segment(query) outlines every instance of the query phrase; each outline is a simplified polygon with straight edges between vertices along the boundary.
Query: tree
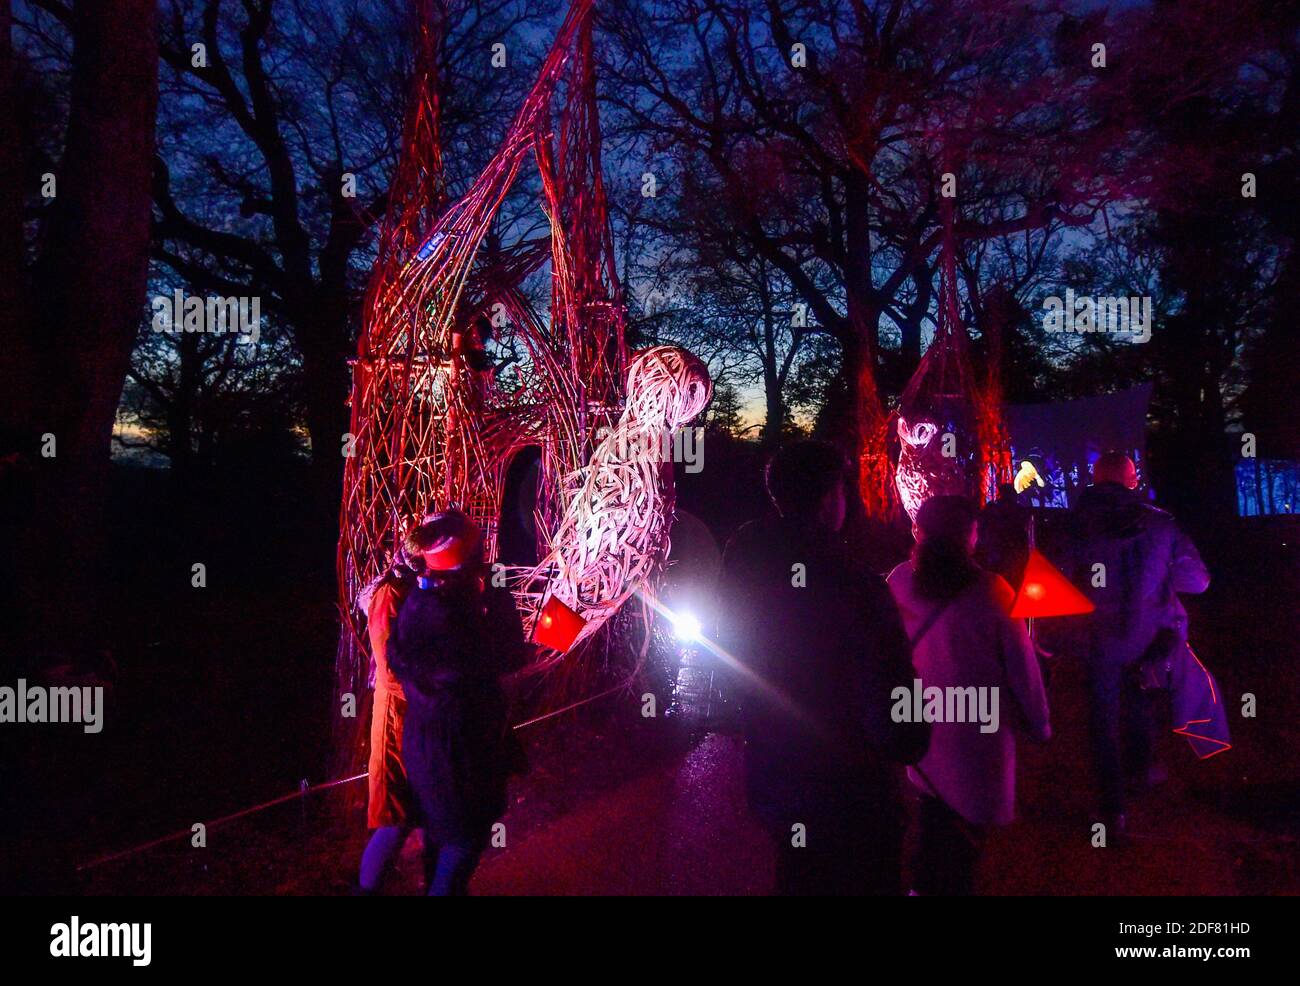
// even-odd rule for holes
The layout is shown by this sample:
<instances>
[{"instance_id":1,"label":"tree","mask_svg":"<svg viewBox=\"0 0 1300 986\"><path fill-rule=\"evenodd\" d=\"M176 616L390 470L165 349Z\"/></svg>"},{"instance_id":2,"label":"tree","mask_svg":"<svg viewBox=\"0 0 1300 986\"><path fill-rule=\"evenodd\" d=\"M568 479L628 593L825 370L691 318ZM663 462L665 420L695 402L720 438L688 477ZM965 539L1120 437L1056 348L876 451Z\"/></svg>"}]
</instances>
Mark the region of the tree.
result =
<instances>
[{"instance_id":1,"label":"tree","mask_svg":"<svg viewBox=\"0 0 1300 986\"><path fill-rule=\"evenodd\" d=\"M1122 187L1112 148L1123 128L1119 119L1092 115L1087 37L1060 38L1065 16L1010 3L801 0L752 4L723 0L617 4L606 20L613 41L604 74L615 81L609 102L623 121L630 154L657 172L665 228L714 227L713 240L736 239L782 274L808 309L811 326L834 337L843 359L833 419L860 441L868 420L886 325L897 330L903 352L915 363L932 295L930 259L940 243L939 203L946 185L960 197L956 237L965 245L1020 232L1087 225Z\"/></svg>"},{"instance_id":2,"label":"tree","mask_svg":"<svg viewBox=\"0 0 1300 986\"><path fill-rule=\"evenodd\" d=\"M687 348L704 358L718 377L761 386L765 407L762 442L769 447L779 442L789 411L786 388L800 367L814 333L809 329L806 308L781 275L765 259L745 250L743 241L712 242L697 238L690 229L682 242L665 254L650 250L647 260L629 266L624 275L639 285L655 309L654 333ZM638 324L640 331L648 331L649 325Z\"/></svg>"},{"instance_id":3,"label":"tree","mask_svg":"<svg viewBox=\"0 0 1300 986\"><path fill-rule=\"evenodd\" d=\"M1143 39L1150 53L1127 79L1129 90L1100 93L1099 104L1113 112L1142 98L1146 181L1143 204L1111 238L1073 256L1064 275L1079 292L1153 297L1156 316L1150 343L1135 345L1095 334L1081 338L1071 361L1069 386L1086 394L1154 379L1149 456L1162 496L1178 510L1206 523L1234 511L1232 470L1240 458L1240 442L1228 439L1228 429L1248 430L1265 440L1259 455L1286 456L1295 446L1293 416L1283 409L1300 361L1292 322L1298 287L1300 227L1295 220L1297 134L1297 33L1300 22L1292 5L1244 2L1228 11L1213 3L1158 4ZM1176 76L1168 69L1191 50L1192 64ZM1216 43L1208 50L1199 40L1212 35Z\"/></svg>"},{"instance_id":4,"label":"tree","mask_svg":"<svg viewBox=\"0 0 1300 986\"><path fill-rule=\"evenodd\" d=\"M726 380L720 380L715 384L713 398L708 409L706 420L708 426L725 432L735 437L739 437L742 430L741 403L738 391L733 384Z\"/></svg>"},{"instance_id":5,"label":"tree","mask_svg":"<svg viewBox=\"0 0 1300 986\"><path fill-rule=\"evenodd\" d=\"M301 398L311 442L316 494L325 516L334 516L341 473L340 441L348 426L347 361L352 352L371 229L387 207L388 184L400 153L401 123L415 45L412 12L425 6L401 0L356 0L326 7L289 0L170 1L161 51L166 66L164 134L155 187L157 259L196 290L224 296L259 297L262 306L290 336L300 364ZM527 85L530 43L519 29L543 8L542 0L452 1L433 5L440 35L441 129L454 167L447 177L449 192L476 172ZM492 43L507 43L505 68L494 67ZM518 218L507 209L504 226Z\"/></svg>"},{"instance_id":6,"label":"tree","mask_svg":"<svg viewBox=\"0 0 1300 986\"><path fill-rule=\"evenodd\" d=\"M302 441L294 426L303 418L297 403L297 366L287 334L264 328L257 344L241 343L236 335L187 332L163 333L146 328L134 352L121 410L139 436L118 433L116 440L123 448L152 450L168 458L176 501L188 504L197 477L208 475L259 447L265 456L283 466L302 450Z\"/></svg>"},{"instance_id":7,"label":"tree","mask_svg":"<svg viewBox=\"0 0 1300 986\"><path fill-rule=\"evenodd\" d=\"M43 3L68 30L72 45L66 123L51 196L49 182L18 184L29 201L40 201L31 267L23 263L22 228L14 229L14 190L6 189L3 280L9 293L31 293L17 300L5 332L15 348L0 368L7 396L5 442L36 469L33 523L23 525L22 559L37 629L50 648L85 643L96 627L93 594L102 558L102 502L115 417L143 307L147 268L157 91L157 9L154 0L123 0L115 5L82 3L69 8ZM22 146L5 143L5 174L11 178L23 171L12 159ZM7 30L3 86L14 84ZM57 563L40 571L42 559Z\"/></svg>"}]
</instances>

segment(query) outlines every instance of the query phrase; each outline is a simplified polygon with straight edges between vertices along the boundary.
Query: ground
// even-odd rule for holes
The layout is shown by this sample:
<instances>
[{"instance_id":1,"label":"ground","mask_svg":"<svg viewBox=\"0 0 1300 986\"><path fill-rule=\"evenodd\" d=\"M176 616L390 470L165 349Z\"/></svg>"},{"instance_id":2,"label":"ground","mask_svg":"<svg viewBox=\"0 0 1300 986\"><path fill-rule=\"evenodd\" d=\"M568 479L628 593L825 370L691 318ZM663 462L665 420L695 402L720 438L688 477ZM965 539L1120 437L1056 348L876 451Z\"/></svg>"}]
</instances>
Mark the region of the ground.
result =
<instances>
[{"instance_id":1,"label":"ground","mask_svg":"<svg viewBox=\"0 0 1300 986\"><path fill-rule=\"evenodd\" d=\"M326 756L336 620L327 542L292 527L299 518L291 498L245 516L232 494L224 523L194 525L206 541L162 539L158 511L139 511L135 528L121 528L117 647L103 734L32 728L6 733L6 756L0 759L1 885L8 889L103 894L346 894L366 836L357 783L257 813L209 832L205 850L180 839L106 865L79 871L77 865L297 789L300 780L336 778ZM1198 539L1215 578L1208 593L1190 601L1193 642L1219 680L1232 725L1234 749L1199 763L1182 739L1166 733L1160 750L1171 779L1134 805L1129 846L1094 850L1089 841L1092 816L1079 668L1063 658L1050 684L1055 736L1047 745L1020 744L1019 821L993 837L980 888L990 894L1292 894L1300 892L1300 744L1296 542L1294 518L1272 527L1231 519ZM634 695L616 696L521 731L533 768L514 785L504 848L489 851L473 883L474 893L765 893L772 883L771 848L746 811L741 786L741 748L730 734L682 736L662 720L642 721ZM411 840L389 892L415 893L419 880L418 846ZM208 562L209 588L190 588L192 559ZM1239 714L1246 693L1255 697L1256 718ZM131 489L130 498L150 503L146 490Z\"/></svg>"},{"instance_id":2,"label":"ground","mask_svg":"<svg viewBox=\"0 0 1300 986\"><path fill-rule=\"evenodd\" d=\"M588 715L575 714L524 733L533 763L530 773L516 784L506 824L507 846L489 852L471 885L475 894L764 894L772 883L771 846L747 814L743 796L740 740L730 734L681 735L662 722L639 722L627 715L634 707L624 699ZM1021 745L1020 819L992 838L979 889L987 894L1285 894L1300 891L1296 849L1298 804L1291 766L1241 751L1263 738L1248 724L1238 725L1235 750L1198 762L1181 738L1166 735L1160 750L1171 779L1134 805L1131 842L1116 849L1091 846L1091 790L1085 765L1080 679L1066 667L1055 676L1052 689L1058 733L1047 746ZM364 841L363 818L339 792L263 812L214 831L203 851L182 842L92 870L83 888L90 893L345 894ZM388 893L417 893L420 869L418 839L410 840Z\"/></svg>"}]
</instances>

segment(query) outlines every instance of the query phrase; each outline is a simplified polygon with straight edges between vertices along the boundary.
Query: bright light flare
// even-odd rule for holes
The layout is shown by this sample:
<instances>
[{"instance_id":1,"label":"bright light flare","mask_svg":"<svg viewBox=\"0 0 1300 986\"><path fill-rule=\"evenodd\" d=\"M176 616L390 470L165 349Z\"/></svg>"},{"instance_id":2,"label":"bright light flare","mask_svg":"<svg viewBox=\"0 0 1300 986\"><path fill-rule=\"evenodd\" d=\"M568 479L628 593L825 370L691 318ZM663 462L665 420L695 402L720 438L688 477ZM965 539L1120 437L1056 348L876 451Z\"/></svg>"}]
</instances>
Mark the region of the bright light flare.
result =
<instances>
[{"instance_id":1,"label":"bright light flare","mask_svg":"<svg viewBox=\"0 0 1300 986\"><path fill-rule=\"evenodd\" d=\"M684 643L692 643L700 641L703 635L703 628L699 619L689 612L680 612L672 615L671 619L673 623L676 639Z\"/></svg>"},{"instance_id":2,"label":"bright light flare","mask_svg":"<svg viewBox=\"0 0 1300 986\"><path fill-rule=\"evenodd\" d=\"M781 691L770 684L736 657L701 633L696 639L704 651L714 656L727 669L736 674L746 687L760 693L813 730L820 729L819 725ZM680 614L675 613L661 602L648 593L637 591L640 598L653 610L673 623L676 632L679 625ZM695 620L695 625L699 627L699 621Z\"/></svg>"}]
</instances>

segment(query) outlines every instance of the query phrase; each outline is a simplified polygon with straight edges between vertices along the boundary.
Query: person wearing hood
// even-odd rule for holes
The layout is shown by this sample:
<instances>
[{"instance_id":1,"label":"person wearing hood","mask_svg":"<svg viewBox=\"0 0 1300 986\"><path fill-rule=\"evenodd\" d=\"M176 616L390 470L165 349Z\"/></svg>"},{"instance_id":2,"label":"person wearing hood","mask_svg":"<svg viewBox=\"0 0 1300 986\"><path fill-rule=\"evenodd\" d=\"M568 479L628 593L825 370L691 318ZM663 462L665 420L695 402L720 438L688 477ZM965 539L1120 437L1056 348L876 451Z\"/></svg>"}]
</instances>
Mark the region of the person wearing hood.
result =
<instances>
[{"instance_id":1,"label":"person wearing hood","mask_svg":"<svg viewBox=\"0 0 1300 986\"><path fill-rule=\"evenodd\" d=\"M1021 504L1014 485L1009 482L998 486L998 498L984 507L977 519L978 537L974 558L981 568L1001 576L1011 584L1019 584L1030 550L1028 531L1031 510Z\"/></svg>"},{"instance_id":2,"label":"person wearing hood","mask_svg":"<svg viewBox=\"0 0 1300 986\"><path fill-rule=\"evenodd\" d=\"M395 628L398 613L424 567L423 558L401 543L394 551L388 568L360 591L356 606L367 615L367 636L371 645L373 694L368 765L367 825L371 833L362 857L355 890L361 896L378 895L394 861L412 830L416 810L402 761L401 742L407 703L401 684L387 661L388 641ZM437 513L425 513L418 523L428 523Z\"/></svg>"},{"instance_id":3,"label":"person wearing hood","mask_svg":"<svg viewBox=\"0 0 1300 986\"><path fill-rule=\"evenodd\" d=\"M919 828L913 874L915 892L923 896L968 896L975 892L977 870L990 829L1011 823L1015 813L1017 733L1039 743L1051 737L1048 701L1035 651L1024 623L1009 616L1014 594L1004 577L975 563L977 511L970 497L934 496L922 503L912 526L916 542L911 559L898 565L886 579L910 636L919 682L926 696L954 697L933 705L935 721L928 753L908 774L920 797ZM903 712L914 702L904 690L898 711Z\"/></svg>"},{"instance_id":4,"label":"person wearing hood","mask_svg":"<svg viewBox=\"0 0 1300 986\"><path fill-rule=\"evenodd\" d=\"M483 560L481 533L463 512L453 509L436 514L407 536L407 553L422 560L424 569L401 606L388 647L388 661L401 683L408 704L402 732L402 758L424 836L429 896L464 896L479 858L489 842L492 826L506 812L508 776L523 771L524 752L508 721L508 705L500 678L522 666L525 650L521 620L509 590L493 585Z\"/></svg>"},{"instance_id":5,"label":"person wearing hood","mask_svg":"<svg viewBox=\"0 0 1300 986\"><path fill-rule=\"evenodd\" d=\"M901 795L902 764L916 762L925 752L930 728L924 723L894 723L889 712L893 688L910 685L915 676L907 637L883 580L859 568L840 535L846 512L846 462L833 445L801 441L778 451L767 468L766 483L778 515L741 527L725 550L721 580L719 641L738 677L745 739L745 769L750 808L771 833L777 847L777 893L790 895L901 894L901 858L904 817Z\"/></svg>"},{"instance_id":6,"label":"person wearing hood","mask_svg":"<svg viewBox=\"0 0 1300 986\"><path fill-rule=\"evenodd\" d=\"M1093 464L1093 485L1084 490L1072 518L1065 571L1097 607L1094 612L1081 618L1079 646L1087 666L1090 706L1090 734L1094 772L1100 789L1100 808L1110 836L1121 837L1126 829L1126 783L1145 786L1152 771L1153 722L1149 696L1141 690L1137 668L1149 651L1171 635L1185 643L1188 616L1177 594L1205 592L1211 577L1192 541L1182 532L1171 515L1138 497L1135 462L1120 452L1106 452Z\"/></svg>"}]
</instances>

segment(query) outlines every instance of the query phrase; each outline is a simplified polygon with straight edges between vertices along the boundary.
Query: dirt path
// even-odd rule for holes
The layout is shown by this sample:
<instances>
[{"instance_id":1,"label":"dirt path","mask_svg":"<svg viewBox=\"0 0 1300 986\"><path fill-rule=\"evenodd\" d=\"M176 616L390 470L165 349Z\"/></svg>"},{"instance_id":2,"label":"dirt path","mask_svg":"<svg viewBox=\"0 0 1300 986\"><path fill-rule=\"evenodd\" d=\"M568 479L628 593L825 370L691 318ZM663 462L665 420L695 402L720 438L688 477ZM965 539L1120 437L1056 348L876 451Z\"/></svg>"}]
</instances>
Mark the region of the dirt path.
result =
<instances>
[{"instance_id":1,"label":"dirt path","mask_svg":"<svg viewBox=\"0 0 1300 986\"><path fill-rule=\"evenodd\" d=\"M534 767L513 791L514 802L506 820L507 847L489 851L472 885L477 894L763 894L772 880L769 845L744 808L741 743L734 736L676 737L662 725L606 716L561 723L526 737ZM1057 735L1046 747L1021 746L1020 820L992 838L981 886L989 894L1224 894L1297 893L1296 783L1286 759L1268 757L1272 737L1264 725L1234 722L1236 749L1206 762L1195 761L1180 738L1167 734L1160 747L1171 780L1136 804L1131 814L1132 841L1125 848L1097 849L1089 844L1091 790L1084 753L1082 683L1066 668L1051 686ZM330 795L322 803L278 808L213 832L206 850L169 846L96 870L84 888L91 893L344 894L364 840L360 813L342 810L340 796ZM414 894L419 886L419 840L410 840L388 892Z\"/></svg>"}]
</instances>

